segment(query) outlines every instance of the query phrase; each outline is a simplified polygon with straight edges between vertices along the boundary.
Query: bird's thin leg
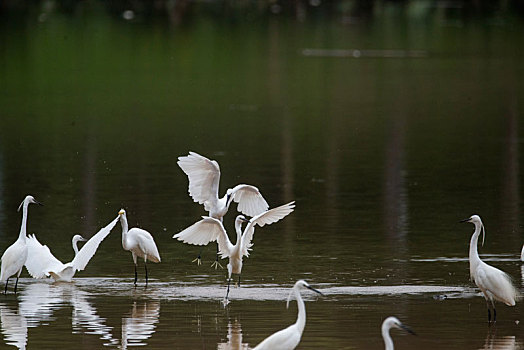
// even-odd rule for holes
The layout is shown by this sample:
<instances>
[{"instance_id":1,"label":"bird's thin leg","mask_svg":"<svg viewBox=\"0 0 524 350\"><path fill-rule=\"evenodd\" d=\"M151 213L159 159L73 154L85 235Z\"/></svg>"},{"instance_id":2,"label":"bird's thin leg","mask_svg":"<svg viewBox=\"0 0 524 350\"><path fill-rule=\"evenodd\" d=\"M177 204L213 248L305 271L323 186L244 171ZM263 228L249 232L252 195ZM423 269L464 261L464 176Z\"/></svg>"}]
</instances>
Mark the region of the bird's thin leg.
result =
<instances>
[{"instance_id":1,"label":"bird's thin leg","mask_svg":"<svg viewBox=\"0 0 524 350\"><path fill-rule=\"evenodd\" d=\"M147 288L148 282L148 277L147 264L145 263L144 262L145 270L146 286Z\"/></svg>"},{"instance_id":2,"label":"bird's thin leg","mask_svg":"<svg viewBox=\"0 0 524 350\"><path fill-rule=\"evenodd\" d=\"M240 287L241 274L240 276L239 274L238 279L238 287Z\"/></svg>"},{"instance_id":3,"label":"bird's thin leg","mask_svg":"<svg viewBox=\"0 0 524 350\"><path fill-rule=\"evenodd\" d=\"M5 285L4 295L5 294L7 294L7 290L9 278L7 278Z\"/></svg>"},{"instance_id":4,"label":"bird's thin leg","mask_svg":"<svg viewBox=\"0 0 524 350\"><path fill-rule=\"evenodd\" d=\"M201 257L202 249L200 249L198 257L193 260L192 261L192 262L196 262L199 267L201 264Z\"/></svg>"},{"instance_id":5,"label":"bird's thin leg","mask_svg":"<svg viewBox=\"0 0 524 350\"><path fill-rule=\"evenodd\" d=\"M134 284L136 287L137 281L137 264L135 264L135 269L134 273L135 272Z\"/></svg>"},{"instance_id":6,"label":"bird's thin leg","mask_svg":"<svg viewBox=\"0 0 524 350\"><path fill-rule=\"evenodd\" d=\"M17 286L19 277L17 276L15 284L14 292L16 295L17 291Z\"/></svg>"},{"instance_id":7,"label":"bird's thin leg","mask_svg":"<svg viewBox=\"0 0 524 350\"><path fill-rule=\"evenodd\" d=\"M231 278L228 278L228 285L227 287L226 298L224 299L228 300L228 296L230 287L230 284Z\"/></svg>"},{"instance_id":8,"label":"bird's thin leg","mask_svg":"<svg viewBox=\"0 0 524 350\"><path fill-rule=\"evenodd\" d=\"M222 268L224 267L219 263L219 248L217 243L217 251L216 258L215 262L210 266L213 267L216 269L219 267Z\"/></svg>"},{"instance_id":9,"label":"bird's thin leg","mask_svg":"<svg viewBox=\"0 0 524 350\"><path fill-rule=\"evenodd\" d=\"M490 300L486 300L488 315L488 324L492 323L491 322L491 309L489 301Z\"/></svg>"},{"instance_id":10,"label":"bird's thin leg","mask_svg":"<svg viewBox=\"0 0 524 350\"><path fill-rule=\"evenodd\" d=\"M493 311L493 321L495 324L496 320L496 310L495 305L493 300L491 300Z\"/></svg>"}]
</instances>

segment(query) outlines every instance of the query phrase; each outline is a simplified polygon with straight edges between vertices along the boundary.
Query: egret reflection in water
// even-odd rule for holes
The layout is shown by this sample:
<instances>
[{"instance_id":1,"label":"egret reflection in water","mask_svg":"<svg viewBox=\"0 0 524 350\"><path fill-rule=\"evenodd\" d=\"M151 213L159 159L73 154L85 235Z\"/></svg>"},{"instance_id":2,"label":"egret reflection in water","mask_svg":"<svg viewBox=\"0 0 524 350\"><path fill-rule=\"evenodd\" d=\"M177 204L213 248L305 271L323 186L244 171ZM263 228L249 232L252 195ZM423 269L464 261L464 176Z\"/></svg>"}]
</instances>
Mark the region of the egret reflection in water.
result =
<instances>
[{"instance_id":1,"label":"egret reflection in water","mask_svg":"<svg viewBox=\"0 0 524 350\"><path fill-rule=\"evenodd\" d=\"M155 333L156 325L159 321L160 307L160 302L145 301L138 304L134 301L130 316L124 317L122 319L122 336L120 349L127 349L128 346L148 345L144 341L148 339Z\"/></svg>"},{"instance_id":2,"label":"egret reflection in water","mask_svg":"<svg viewBox=\"0 0 524 350\"><path fill-rule=\"evenodd\" d=\"M88 300L90 294L77 288L74 284L66 283L36 283L28 285L20 294L17 311L12 310L12 307L0 302L0 308L2 324L1 329L7 344L13 345L24 350L28 342L28 328L35 328L41 326L52 326L55 320L54 312L66 307L72 307L71 325L73 334L80 333L95 334L104 341L104 345L116 345L111 332L112 328L105 324L106 320L98 315L96 309Z\"/></svg>"},{"instance_id":3,"label":"egret reflection in water","mask_svg":"<svg viewBox=\"0 0 524 350\"><path fill-rule=\"evenodd\" d=\"M513 350L520 349L520 345L517 341L515 336L508 336L496 337L492 332L488 332L486 337L484 346L478 350Z\"/></svg>"},{"instance_id":4,"label":"egret reflection in water","mask_svg":"<svg viewBox=\"0 0 524 350\"><path fill-rule=\"evenodd\" d=\"M217 343L217 350L245 350L249 349L248 344L242 342L243 339L241 325L239 321L236 318L232 323L229 319L228 326L227 342Z\"/></svg>"}]
</instances>

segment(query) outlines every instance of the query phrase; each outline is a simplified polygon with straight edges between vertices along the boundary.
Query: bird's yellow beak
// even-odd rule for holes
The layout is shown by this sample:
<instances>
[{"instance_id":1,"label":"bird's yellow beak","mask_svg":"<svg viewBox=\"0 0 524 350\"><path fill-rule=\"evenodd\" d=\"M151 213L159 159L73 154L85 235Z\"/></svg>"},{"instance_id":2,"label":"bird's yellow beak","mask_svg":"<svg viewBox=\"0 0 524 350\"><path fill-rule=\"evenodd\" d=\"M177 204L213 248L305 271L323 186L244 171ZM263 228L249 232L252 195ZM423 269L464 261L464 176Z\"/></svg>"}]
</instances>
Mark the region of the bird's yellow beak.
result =
<instances>
[{"instance_id":1,"label":"bird's yellow beak","mask_svg":"<svg viewBox=\"0 0 524 350\"><path fill-rule=\"evenodd\" d=\"M125 213L126 212L122 209L121 209L118 214L120 215L124 215Z\"/></svg>"}]
</instances>

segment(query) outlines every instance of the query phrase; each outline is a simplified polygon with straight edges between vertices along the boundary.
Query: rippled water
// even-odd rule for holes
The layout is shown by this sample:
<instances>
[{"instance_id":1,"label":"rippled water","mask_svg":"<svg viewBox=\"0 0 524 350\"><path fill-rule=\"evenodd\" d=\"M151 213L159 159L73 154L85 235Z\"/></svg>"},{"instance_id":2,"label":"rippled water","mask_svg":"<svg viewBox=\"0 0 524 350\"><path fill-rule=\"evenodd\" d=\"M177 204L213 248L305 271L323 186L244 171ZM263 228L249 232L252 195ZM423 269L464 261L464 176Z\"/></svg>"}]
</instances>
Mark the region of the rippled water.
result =
<instances>
[{"instance_id":1,"label":"rippled water","mask_svg":"<svg viewBox=\"0 0 524 350\"><path fill-rule=\"evenodd\" d=\"M153 233L162 257L161 264L148 264L150 283L145 289L143 264L139 264L139 285L134 288L132 256L121 249L119 224L103 243L85 270L78 273L71 285L31 279L24 270L17 295L0 296L2 348L122 348L141 346L152 349L243 349L255 346L268 335L295 322L296 302L285 308L289 289L297 279L305 279L325 294L321 297L305 291L307 323L299 349L382 349L380 323L393 314L414 329L418 336L391 331L398 349L518 349L524 347L522 304L512 308L499 304L497 324L488 328L485 302L469 278L467 252L473 226L457 222L474 213L481 215L487 230L485 246L479 248L482 258L509 273L523 292L524 268L519 259L522 244L520 179L523 81L522 24L517 21L498 26L480 21L450 27L436 21L409 21L386 14L375 22L350 25L321 20L300 23L272 20L262 23L227 23L201 18L183 27L171 28L164 24L129 23L89 13L78 19L56 14L43 23L12 20L0 23L0 72L3 88L0 98L0 251L15 241L21 220L16 208L28 192L45 204L29 208L28 229L63 262L73 257L69 239L77 232L90 237L125 208L131 226L137 225ZM231 287L230 304L224 307L226 269L211 269L216 247L204 248L202 267L191 262L200 251L170 238L206 213L187 194L187 180L175 161L191 149L218 161L222 169L221 192L241 182L258 186L272 207L295 199L297 210L280 222L256 230L252 254L244 262L241 287ZM391 52L424 52L423 56L388 57ZM225 219L226 230L233 232L233 208Z\"/></svg>"}]
</instances>

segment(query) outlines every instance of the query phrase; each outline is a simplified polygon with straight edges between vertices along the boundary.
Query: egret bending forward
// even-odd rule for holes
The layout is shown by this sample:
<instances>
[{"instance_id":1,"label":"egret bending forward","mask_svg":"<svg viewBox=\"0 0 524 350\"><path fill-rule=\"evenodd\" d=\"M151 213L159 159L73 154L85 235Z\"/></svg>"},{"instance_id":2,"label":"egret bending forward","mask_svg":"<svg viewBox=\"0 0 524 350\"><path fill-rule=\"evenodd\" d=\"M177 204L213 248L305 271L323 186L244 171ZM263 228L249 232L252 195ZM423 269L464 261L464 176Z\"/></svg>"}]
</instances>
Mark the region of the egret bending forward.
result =
<instances>
[{"instance_id":1,"label":"egret bending forward","mask_svg":"<svg viewBox=\"0 0 524 350\"><path fill-rule=\"evenodd\" d=\"M403 324L395 317L387 317L383 322L381 328L382 335L385 345L385 350L394 350L394 345L392 339L390 335L390 328L396 328L401 329L413 335L416 335L409 327Z\"/></svg>"},{"instance_id":2,"label":"egret bending forward","mask_svg":"<svg viewBox=\"0 0 524 350\"><path fill-rule=\"evenodd\" d=\"M218 163L194 152L189 152L189 155L179 157L177 163L187 176L189 181L189 193L194 201L204 205L205 210L208 212L208 216L222 221L223 217L227 212L233 199L238 204L237 210L249 216L255 216L268 210L269 206L257 188L251 185L241 184L227 190L225 195L219 199L220 168ZM212 265L218 268L218 254L216 260ZM201 260L200 255L195 260L200 266Z\"/></svg>"},{"instance_id":3,"label":"egret bending forward","mask_svg":"<svg viewBox=\"0 0 524 350\"><path fill-rule=\"evenodd\" d=\"M128 224L125 210L121 209L119 213L122 229L122 243L123 249L131 251L135 267L135 276L134 283L136 286L137 280L137 257L142 257L144 260L146 285L147 287L148 281L147 260L157 263L161 261L161 259L155 242L152 236L148 231L138 228L134 228L128 229Z\"/></svg>"},{"instance_id":4,"label":"egret bending forward","mask_svg":"<svg viewBox=\"0 0 524 350\"><path fill-rule=\"evenodd\" d=\"M219 252L223 258L229 257L228 267L228 285L225 299L227 300L232 273L240 275L243 263L243 256L249 257L249 251L253 245L252 240L254 235L255 225L262 226L276 222L280 220L292 212L295 206L294 201L284 205L271 209L248 220L242 215L237 216L235 223L235 227L237 238L235 245L231 243L222 222L212 217L203 217L203 219L181 232L172 237L187 243L197 245L205 245L212 241L218 240ZM243 233L242 231L242 222L249 222Z\"/></svg>"},{"instance_id":5,"label":"egret bending forward","mask_svg":"<svg viewBox=\"0 0 524 350\"><path fill-rule=\"evenodd\" d=\"M300 280L295 283L288 297L286 307L289 308L289 303L292 293L295 295L298 307L298 314L297 321L292 325L269 336L256 346L253 350L293 350L298 346L306 323L306 314L305 305L300 293L300 289L307 288L321 295L323 294L312 287L306 282L304 280Z\"/></svg>"},{"instance_id":6,"label":"egret bending forward","mask_svg":"<svg viewBox=\"0 0 524 350\"><path fill-rule=\"evenodd\" d=\"M109 234L118 221L119 217L117 217L112 222L102 229L87 241L79 251L76 243L80 241L86 241L86 239L79 235L74 235L72 239L72 245L75 255L72 261L64 264L54 256L46 245L42 245L33 234L27 238L28 253L28 257L25 264L26 268L31 276L38 279L51 276L56 281L70 282L77 271L83 271L96 252L100 244Z\"/></svg>"},{"instance_id":7,"label":"egret bending forward","mask_svg":"<svg viewBox=\"0 0 524 350\"><path fill-rule=\"evenodd\" d=\"M493 322L496 322L496 310L494 302L496 300L500 301L509 306L514 306L518 296L518 292L512 283L511 277L504 272L483 262L479 257L477 248L479 235L482 229L483 235L483 245L485 236L485 230L482 221L478 215L473 215L469 218L461 221L475 224L475 230L471 238L469 250L470 275L471 279L480 289L484 295L487 303L488 313L488 322L491 322L491 318L490 303L493 310Z\"/></svg>"},{"instance_id":8,"label":"egret bending forward","mask_svg":"<svg viewBox=\"0 0 524 350\"><path fill-rule=\"evenodd\" d=\"M5 283L5 287L4 294L8 293L7 292L8 281L10 277L16 274L17 276L14 291L16 295L18 280L27 258L26 230L27 224L28 206L32 203L42 205L41 203L35 200L33 196L28 195L20 205L18 211L22 208L23 212L22 220L19 237L13 244L6 249L1 259L1 264L0 281Z\"/></svg>"}]
</instances>

